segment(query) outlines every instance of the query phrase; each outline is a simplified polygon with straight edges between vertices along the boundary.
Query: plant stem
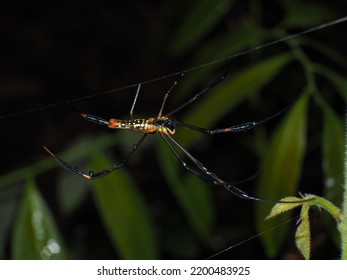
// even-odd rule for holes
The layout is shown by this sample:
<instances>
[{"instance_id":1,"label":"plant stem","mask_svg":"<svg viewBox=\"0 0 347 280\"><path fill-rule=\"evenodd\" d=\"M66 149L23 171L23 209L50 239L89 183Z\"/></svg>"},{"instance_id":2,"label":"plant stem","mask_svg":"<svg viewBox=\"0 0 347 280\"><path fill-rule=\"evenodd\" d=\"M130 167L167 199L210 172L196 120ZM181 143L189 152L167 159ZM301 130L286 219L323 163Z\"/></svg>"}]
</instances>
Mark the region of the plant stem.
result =
<instances>
[{"instance_id":1,"label":"plant stem","mask_svg":"<svg viewBox=\"0 0 347 280\"><path fill-rule=\"evenodd\" d=\"M345 124L345 160L344 181L344 193L343 197L342 216L342 221L339 226L339 228L341 235L341 259L347 260L347 117L346 115Z\"/></svg>"}]
</instances>

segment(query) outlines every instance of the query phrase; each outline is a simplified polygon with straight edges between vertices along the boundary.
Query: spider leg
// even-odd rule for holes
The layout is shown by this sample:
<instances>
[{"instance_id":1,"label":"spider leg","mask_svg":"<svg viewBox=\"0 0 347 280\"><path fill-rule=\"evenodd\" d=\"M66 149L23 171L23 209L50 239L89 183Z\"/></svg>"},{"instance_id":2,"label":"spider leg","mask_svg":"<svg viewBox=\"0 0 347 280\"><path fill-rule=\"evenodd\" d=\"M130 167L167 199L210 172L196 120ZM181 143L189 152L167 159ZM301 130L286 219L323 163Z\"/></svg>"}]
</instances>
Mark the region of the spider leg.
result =
<instances>
[{"instance_id":1,"label":"spider leg","mask_svg":"<svg viewBox=\"0 0 347 280\"><path fill-rule=\"evenodd\" d=\"M76 108L76 107L69 103L68 104L68 105L72 111L73 109L73 111L78 114L86 120L97 124L102 125L108 126L109 125L109 121L101 117L93 115L80 112L80 110Z\"/></svg>"},{"instance_id":2,"label":"spider leg","mask_svg":"<svg viewBox=\"0 0 347 280\"><path fill-rule=\"evenodd\" d=\"M198 160L193 156L168 134L161 134L161 135L170 148L181 163L184 168L189 171L193 173L209 183L213 185L221 185L225 187L229 192L238 197L243 199L264 202L273 204L280 203L299 203L296 201L283 201L267 199L260 198L249 195L240 189L218 177L216 174L210 171ZM186 162L182 159L174 148L171 144L170 141L176 145L193 163L202 173L202 174L189 167ZM300 202L309 201L313 199L308 199L307 200L303 200Z\"/></svg>"},{"instance_id":3,"label":"spider leg","mask_svg":"<svg viewBox=\"0 0 347 280\"><path fill-rule=\"evenodd\" d=\"M133 113L135 105L137 101L138 96L141 88L141 83L140 83L137 88L136 95L135 95L133 103L129 114L130 114L131 121L133 118Z\"/></svg>"},{"instance_id":4,"label":"spider leg","mask_svg":"<svg viewBox=\"0 0 347 280\"><path fill-rule=\"evenodd\" d=\"M226 182L221 179L215 174L207 169L201 162L194 157L187 151L176 141L168 134L165 135L161 134L162 137L168 145L180 162L185 169L193 173L209 183L215 185L222 185L230 192L234 195L240 198L249 200L253 200L271 203L276 203L279 201L273 200L268 200L255 197L249 195L243 191L236 187ZM169 140L177 146L195 165L202 173L200 173L189 167L187 163L182 159L174 148L169 141Z\"/></svg>"},{"instance_id":5,"label":"spider leg","mask_svg":"<svg viewBox=\"0 0 347 280\"><path fill-rule=\"evenodd\" d=\"M205 88L197 93L190 99L178 107L167 114L165 115L168 117L176 113L189 105L197 100L206 93L218 85L222 82L223 82L229 71L229 67L228 66L224 74L217 79L217 80L213 82Z\"/></svg>"},{"instance_id":6,"label":"spider leg","mask_svg":"<svg viewBox=\"0 0 347 280\"><path fill-rule=\"evenodd\" d=\"M220 133L228 133L245 132L252 129L256 127L260 122L249 122L235 125L230 127L225 128L209 129L199 127L189 124L179 121L175 120L175 124L192 130L207 134L212 135Z\"/></svg>"},{"instance_id":7,"label":"spider leg","mask_svg":"<svg viewBox=\"0 0 347 280\"><path fill-rule=\"evenodd\" d=\"M219 178L213 173L207 170L207 168L199 161L198 160L191 156L190 158L193 162L193 163L197 165L199 169L203 171L204 172L200 173L190 167L181 157L172 145L169 140L171 138L167 139L163 134L160 134L174 154L180 162L185 169L190 172L191 172L199 177L203 180L206 181L211 184L218 185L222 185L227 188L227 190L236 196L244 199L255 200L265 201L265 200L254 198L248 195L247 194L236 187L229 184L225 185L226 183ZM176 145L178 143L174 141L173 141ZM181 145L180 148L182 148Z\"/></svg>"},{"instance_id":8,"label":"spider leg","mask_svg":"<svg viewBox=\"0 0 347 280\"><path fill-rule=\"evenodd\" d=\"M131 157L147 136L149 134L144 134L139 141L135 144L134 144L132 149L128 154L122 161L120 164L116 164L109 168L96 172L91 171L87 173L86 173L77 167L72 165L71 164L66 162L58 157L46 147L44 145L43 148L52 156L64 167L74 173L83 177L87 179L95 179L100 178L109 174L114 171L123 167L124 167Z\"/></svg>"},{"instance_id":9,"label":"spider leg","mask_svg":"<svg viewBox=\"0 0 347 280\"><path fill-rule=\"evenodd\" d=\"M259 125L269 121L275 118L289 110L304 93L306 89L306 87L304 87L300 94L288 105L284 108L272 115L262 120L258 121L252 121L234 125L229 127L223 128L211 129L207 129L199 127L189 124L175 120L175 124L183 127L203 133L212 135L220 133L228 133L247 132L247 131L252 129Z\"/></svg>"},{"instance_id":10,"label":"spider leg","mask_svg":"<svg viewBox=\"0 0 347 280\"><path fill-rule=\"evenodd\" d=\"M169 95L171 92L175 87L178 83L177 79L176 81L174 81L170 88L167 91L163 98L163 101L157 118L160 118L162 116L165 104L167 100ZM183 75L184 74L181 74L181 78Z\"/></svg>"},{"instance_id":11,"label":"spider leg","mask_svg":"<svg viewBox=\"0 0 347 280\"><path fill-rule=\"evenodd\" d=\"M166 138L165 135L161 134L159 135L161 136L172 151L176 157L180 162L184 168L190 172L191 172L201 178L206 181L209 181L210 179L210 178L198 172L190 167L189 166L182 158L170 142L169 139Z\"/></svg>"}]
</instances>

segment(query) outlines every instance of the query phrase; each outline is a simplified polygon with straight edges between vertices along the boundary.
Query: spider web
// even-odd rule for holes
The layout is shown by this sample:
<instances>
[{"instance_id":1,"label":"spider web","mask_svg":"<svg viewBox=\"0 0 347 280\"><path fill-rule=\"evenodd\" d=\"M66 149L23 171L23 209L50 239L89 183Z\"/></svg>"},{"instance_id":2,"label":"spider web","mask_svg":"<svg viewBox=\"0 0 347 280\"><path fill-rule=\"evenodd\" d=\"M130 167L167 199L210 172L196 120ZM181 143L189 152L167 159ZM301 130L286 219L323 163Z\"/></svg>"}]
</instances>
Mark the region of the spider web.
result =
<instances>
[{"instance_id":1,"label":"spider web","mask_svg":"<svg viewBox=\"0 0 347 280\"><path fill-rule=\"evenodd\" d=\"M263 49L280 43L285 42L297 37L331 27L333 26L347 21L347 17L343 17L324 24L305 30L301 32L286 36L286 37L263 44L245 51L240 52L230 56L225 57L201 64L194 67L188 68L144 81L136 82L128 85L105 91L91 94L87 94L87 95L62 101L44 105L37 107L19 111L0 116L0 120L7 120L15 117L22 116L42 110L46 110L60 106L65 106L67 103L87 100L92 98L111 94L128 89L136 88L140 84L148 84L173 77L207 67L214 64L228 63L232 60L238 57L256 52ZM243 244L244 243L261 235L263 231L234 245L228 246L224 249L210 256L209 259L216 257L221 254ZM21 151L17 154L23 154L28 151ZM14 156L18 156L13 154L5 157L7 158ZM292 222L294 218L293 218L286 222ZM278 227L275 227L268 230L273 230ZM5 158L1 158L0 160L4 160Z\"/></svg>"},{"instance_id":2,"label":"spider web","mask_svg":"<svg viewBox=\"0 0 347 280\"><path fill-rule=\"evenodd\" d=\"M286 36L280 39L271 41L267 43L258 46L235 54L198 65L197 66L185 69L172 73L161 76L144 81L137 82L132 84L101 92L98 93L88 94L84 96L70 99L55 103L45 105L27 110L23 110L19 112L15 112L1 116L0 115L0 120L2 120L35 112L41 110L43 110L65 105L69 103L86 100L95 97L112 94L116 92L138 87L139 83L143 85L153 83L161 80L166 79L190 72L215 64L225 63L230 61L238 57L250 54L263 49L280 43L288 41L297 37L318 31L347 21L347 16L320 25L291 35Z\"/></svg>"}]
</instances>

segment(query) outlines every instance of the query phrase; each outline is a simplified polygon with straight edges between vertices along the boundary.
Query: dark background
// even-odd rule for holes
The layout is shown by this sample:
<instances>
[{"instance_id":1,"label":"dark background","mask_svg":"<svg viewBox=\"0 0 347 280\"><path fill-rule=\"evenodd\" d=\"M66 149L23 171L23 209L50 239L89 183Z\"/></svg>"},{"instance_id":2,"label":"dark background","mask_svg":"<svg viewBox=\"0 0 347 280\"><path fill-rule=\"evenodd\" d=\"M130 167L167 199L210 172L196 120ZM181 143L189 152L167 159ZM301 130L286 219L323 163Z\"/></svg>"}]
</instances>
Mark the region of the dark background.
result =
<instances>
[{"instance_id":1,"label":"dark background","mask_svg":"<svg viewBox=\"0 0 347 280\"><path fill-rule=\"evenodd\" d=\"M6 174L48 156L42 151L42 145L47 145L58 152L83 135L91 136L103 133L103 129L82 121L65 105L65 101L73 101L81 110L105 117L127 118L136 88L132 87L109 94L97 94L106 90L122 88L197 66L191 59L211 37L227 32L235 25L255 20L254 8L261 12L257 19L259 25L269 29L276 27L287 12L278 1L230 1L230 9L225 9L222 19L195 44L183 52L173 51L178 28L193 8L199 6L199 1L134 1L72 1L65 3L61 1L13 1L0 4L0 100L0 128L1 132L0 175ZM134 163L127 167L141 185L141 190L149 201L157 206L153 219L158 232L161 258L205 258L225 247L207 246L196 239L179 208L169 189L156 189L152 182L165 186L152 146L148 144ZM72 252L70 257L79 259L118 258L117 253L112 247L98 217L92 198L88 194L79 208L67 218L59 214L55 194L55 183L57 172L57 167L38 176L39 187L51 182L52 190L40 189L57 220L67 246ZM250 176L258 170L256 154L241 145L244 138L237 136L230 144L221 143L222 139L218 137L210 141L198 158L236 181ZM249 209L249 216L240 216L237 209L230 214L225 204L218 208L215 228L221 230L211 238L211 244L233 245L256 232L251 223L252 203L234 199L234 209L241 207ZM136 116L155 116L159 109L163 95L175 78L171 77L147 84L142 90L135 112ZM307 193L311 190L318 194L322 193L323 179L319 147L312 143L312 149L305 160L303 184ZM289 101L267 94L257 115L254 107L244 104L231 113L230 118L235 123L266 116L282 108ZM314 230L316 245L313 258L338 258L338 251L325 230L320 214L314 213L317 220ZM335 51L343 53L346 48L345 23L308 35L317 40L330 43ZM233 248L219 258L262 259L266 256L259 241L253 240ZM291 89L304 83L302 73L296 76L294 67L291 76L282 76L273 83L274 91L285 83ZM164 244L177 229L177 233L192 242L191 248L180 247L174 248ZM332 19L343 16L347 8L346 2L335 0L326 5L332 10ZM301 258L290 239L276 258ZM320 116L312 107L311 114L310 139L314 142ZM8 200L18 200L21 194L20 186L14 194L7 188L2 190L1 203L6 204ZM256 57L252 53L230 62L231 72L240 65L251 62ZM234 225L239 229L247 228L247 235L230 239L222 235L231 230ZM339 97L329 99L339 115L343 116L344 106ZM11 228L6 235L6 244L4 258L10 258ZM285 46L281 45L267 48L265 53L275 54ZM211 82L225 71L224 63L210 78ZM223 163L233 158L231 175ZM330 66L345 75L345 69L327 61ZM113 157L119 157L125 153L114 146ZM309 25L286 30L290 33L302 31ZM169 100L167 107L174 108L179 102ZM316 52L308 50L309 56L320 59ZM190 77L188 72L180 82L184 84ZM206 57L198 63L205 63L213 60ZM216 206L222 194L216 194ZM307 19L316 15L307 13ZM313 3L311 1L292 1L297 2ZM298 91L288 95L295 97ZM269 124L267 129L271 130L273 125ZM213 112L205 112L207 117ZM314 1L321 4L326 1ZM167 221L174 221L173 225Z\"/></svg>"}]
</instances>

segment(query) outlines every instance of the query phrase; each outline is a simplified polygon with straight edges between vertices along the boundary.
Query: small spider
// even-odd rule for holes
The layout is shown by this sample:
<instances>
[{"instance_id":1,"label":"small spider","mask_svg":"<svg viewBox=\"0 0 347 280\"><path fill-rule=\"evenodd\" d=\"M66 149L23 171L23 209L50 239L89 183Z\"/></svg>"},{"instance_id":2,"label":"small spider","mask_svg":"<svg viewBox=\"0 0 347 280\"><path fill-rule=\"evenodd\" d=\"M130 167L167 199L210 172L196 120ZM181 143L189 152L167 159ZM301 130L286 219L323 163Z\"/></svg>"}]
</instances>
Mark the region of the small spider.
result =
<instances>
[{"instance_id":1,"label":"small spider","mask_svg":"<svg viewBox=\"0 0 347 280\"><path fill-rule=\"evenodd\" d=\"M109 168L97 172L91 171L87 173L57 157L54 153L44 146L44 149L60 163L65 168L87 179L96 179L107 175L114 171L124 167L129 160L148 135L156 133L160 135L185 169L193 173L202 179L213 185L221 185L234 195L240 198L245 199L273 203L277 203L281 201L258 198L251 196L233 185L223 180L208 169L197 159L176 141L173 137L177 126L183 127L203 133L212 135L220 133L228 133L245 132L255 127L276 117L286 111L301 96L304 91L288 106L280 111L260 121L253 121L231 126L226 128L208 129L199 127L176 120L172 116L181 110L197 100L204 94L219 84L224 80L227 72L205 88L197 93L190 99L167 114L163 114L164 107L170 93L177 84L176 80L163 97L163 101L157 117L137 119L133 119L133 112L141 88L141 84L138 85L136 93L130 112L130 120L113 119L107 120L101 117L89 114L83 113L70 105L74 111L78 112L85 120L114 129L125 129L143 133L143 135L137 143L133 145L132 149L126 157L118 164L116 164ZM177 148L182 151L185 155L195 166L196 170L189 166L179 154L176 149ZM283 203L291 203L289 200Z\"/></svg>"}]
</instances>

